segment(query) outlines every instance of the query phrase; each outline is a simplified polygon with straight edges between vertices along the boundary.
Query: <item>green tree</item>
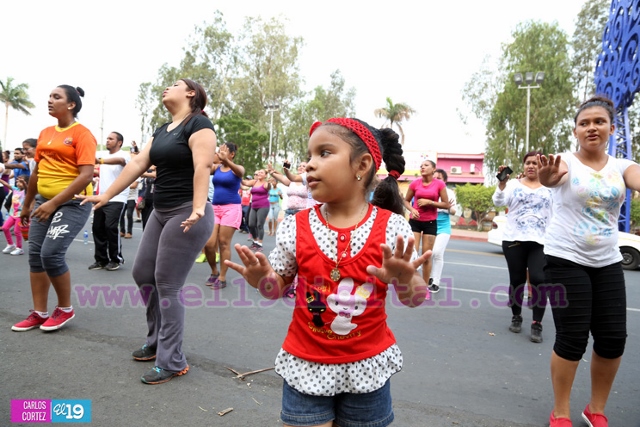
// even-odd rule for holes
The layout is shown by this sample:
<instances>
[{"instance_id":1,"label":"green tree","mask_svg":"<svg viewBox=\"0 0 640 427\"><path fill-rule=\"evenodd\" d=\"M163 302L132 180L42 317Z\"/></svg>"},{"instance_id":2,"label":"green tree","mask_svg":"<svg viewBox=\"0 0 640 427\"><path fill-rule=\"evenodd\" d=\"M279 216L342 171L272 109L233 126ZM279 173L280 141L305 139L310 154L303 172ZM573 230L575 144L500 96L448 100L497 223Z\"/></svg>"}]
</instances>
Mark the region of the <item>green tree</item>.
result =
<instances>
[{"instance_id":1,"label":"green tree","mask_svg":"<svg viewBox=\"0 0 640 427\"><path fill-rule=\"evenodd\" d=\"M331 73L329 87L318 86L310 93L302 92L298 66L300 49L303 45L303 38L287 35L283 21L274 18L266 22L259 18L246 18L243 28L236 34L229 33L221 12L215 12L213 23L197 27L184 50L184 55L178 66L165 64L159 69L155 83L145 82L140 85L136 104L141 113L141 130L144 134L171 119L163 107L160 95L166 86L183 77L191 78L202 84L210 98L207 113L215 121L219 142L231 141L239 145L238 161L243 161L248 170L266 165L270 127L270 114L265 114L265 105L277 104L279 108L273 117L273 157L298 161L306 158L309 126L315 121L335 116L354 115L355 89L348 89L339 70Z\"/></svg>"},{"instance_id":2,"label":"green tree","mask_svg":"<svg viewBox=\"0 0 640 427\"><path fill-rule=\"evenodd\" d=\"M503 46L503 50L498 75L482 71L481 77L485 80L481 83L468 83L465 87L465 99L472 104L472 110L487 124L486 137L487 135L485 162L488 169L494 171L503 163L519 165L525 152L527 104L525 91L519 89L513 80L514 73L529 71L545 73L545 79L539 88L531 90L529 143L529 150L540 150L546 153L552 153L564 151L569 148L572 124L569 120L575 101L573 93L567 35L555 24L532 22L519 24L513 34L513 41Z\"/></svg>"},{"instance_id":3,"label":"green tree","mask_svg":"<svg viewBox=\"0 0 640 427\"><path fill-rule=\"evenodd\" d=\"M8 77L5 82L0 81L0 102L5 103L5 125L3 141L6 145L7 141L8 119L10 107L27 115L31 114L27 109L36 107L30 100L27 92L29 85L25 83L15 84L13 77Z\"/></svg>"},{"instance_id":4,"label":"green tree","mask_svg":"<svg viewBox=\"0 0 640 427\"><path fill-rule=\"evenodd\" d=\"M136 104L140 111L143 122L140 127L152 130L172 119L162 104L161 94L165 88L181 78L189 78L201 84L209 96L208 104L206 110L209 116L215 121L227 111L231 111L230 88L232 77L237 71L237 48L232 35L227 29L222 12L216 11L213 17L213 24L197 27L184 49L184 55L178 67L163 64L159 70L155 82L144 82L140 86Z\"/></svg>"},{"instance_id":5,"label":"green tree","mask_svg":"<svg viewBox=\"0 0 640 427\"><path fill-rule=\"evenodd\" d=\"M265 145L268 141L269 137L268 133L261 132L253 122L236 113L222 116L217 123L219 128L218 134L219 144L227 142L232 142L238 146L238 152L234 160L236 163L244 166L247 175L253 175L253 171L264 166L261 147Z\"/></svg>"},{"instance_id":6,"label":"green tree","mask_svg":"<svg viewBox=\"0 0 640 427\"><path fill-rule=\"evenodd\" d=\"M636 97L633 104L628 110L628 118L629 124L631 131L631 143L632 159L636 162L640 162L640 104Z\"/></svg>"},{"instance_id":7,"label":"green tree","mask_svg":"<svg viewBox=\"0 0 640 427\"><path fill-rule=\"evenodd\" d=\"M478 224L478 229L482 229L481 221L489 210L494 207L493 203L492 196L495 191L495 186L489 187L477 184L468 184L457 186L455 190L457 203L464 209L467 208L471 209L474 213Z\"/></svg>"},{"instance_id":8,"label":"green tree","mask_svg":"<svg viewBox=\"0 0 640 427\"><path fill-rule=\"evenodd\" d=\"M470 106L472 113L486 124L490 119L493 107L496 103L497 96L504 83L504 76L496 71L496 68L490 56L485 56L479 70L473 73L471 77L465 84L462 93L462 98ZM466 123L466 117L462 116L462 120Z\"/></svg>"},{"instance_id":9,"label":"green tree","mask_svg":"<svg viewBox=\"0 0 640 427\"><path fill-rule=\"evenodd\" d=\"M385 121L381 127L383 127L388 123L390 128L393 128L394 123L398 127L401 138L401 145L404 145L405 135L401 123L404 121L408 121L416 111L407 104L400 103L394 104L390 97L386 98L387 105L381 108L375 109L374 113L376 117L385 119Z\"/></svg>"},{"instance_id":10,"label":"green tree","mask_svg":"<svg viewBox=\"0 0 640 427\"><path fill-rule=\"evenodd\" d=\"M634 227L640 227L640 198L635 197L631 201L631 211L630 216L631 222Z\"/></svg>"},{"instance_id":11,"label":"green tree","mask_svg":"<svg viewBox=\"0 0 640 427\"><path fill-rule=\"evenodd\" d=\"M594 75L598 56L602 49L602 42L604 30L607 23L611 1L609 0L587 0L579 12L576 22L571 44L573 53L572 58L572 73L576 86L576 90L579 99L584 100L591 94L595 92Z\"/></svg>"},{"instance_id":12,"label":"green tree","mask_svg":"<svg viewBox=\"0 0 640 427\"><path fill-rule=\"evenodd\" d=\"M140 124L141 137L139 147L142 147L150 136L153 130L151 127L151 119L150 115L154 105L151 103L155 102L152 91L152 85L149 81L140 85L137 98L135 102L140 114L141 121Z\"/></svg>"},{"instance_id":13,"label":"green tree","mask_svg":"<svg viewBox=\"0 0 640 427\"><path fill-rule=\"evenodd\" d=\"M354 100L355 96L355 88L346 89L344 78L338 69L331 74L329 88L318 86L313 90L314 98L307 100L301 100L290 108L284 126L283 138L284 157L290 159L294 164L306 159L307 155L308 135L310 125L316 121L323 121L333 117L351 117L355 116Z\"/></svg>"},{"instance_id":14,"label":"green tree","mask_svg":"<svg viewBox=\"0 0 640 427\"><path fill-rule=\"evenodd\" d=\"M279 111L274 113L272 159L285 154L287 148L282 142L283 127L289 107L304 96L301 86L302 80L299 74L299 54L304 40L300 37L292 37L287 34L284 22L274 18L264 22L260 17L247 17L242 30L237 38L239 46L238 77L234 79L232 87L234 95L234 110L247 119L257 123L259 130L270 132L270 114L265 114L266 105L279 105ZM268 146L262 146L261 149L265 160L268 153Z\"/></svg>"}]
</instances>

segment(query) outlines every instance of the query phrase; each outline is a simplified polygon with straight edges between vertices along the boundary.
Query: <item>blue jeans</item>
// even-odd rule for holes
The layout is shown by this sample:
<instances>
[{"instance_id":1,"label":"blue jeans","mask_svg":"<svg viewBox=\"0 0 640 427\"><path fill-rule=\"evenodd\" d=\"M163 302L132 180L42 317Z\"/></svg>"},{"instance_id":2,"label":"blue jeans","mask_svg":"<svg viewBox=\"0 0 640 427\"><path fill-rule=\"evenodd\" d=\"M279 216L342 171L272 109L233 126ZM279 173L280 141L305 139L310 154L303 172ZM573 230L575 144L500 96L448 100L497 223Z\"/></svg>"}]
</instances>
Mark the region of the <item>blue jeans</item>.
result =
<instances>
[{"instance_id":1,"label":"blue jeans","mask_svg":"<svg viewBox=\"0 0 640 427\"><path fill-rule=\"evenodd\" d=\"M240 228L241 231L250 232L248 224L249 219L250 205L242 205L242 212L243 216L242 221Z\"/></svg>"},{"instance_id":2,"label":"blue jeans","mask_svg":"<svg viewBox=\"0 0 640 427\"><path fill-rule=\"evenodd\" d=\"M282 423L293 426L306 426L323 424L333 420L341 427L385 427L391 424L394 418L390 389L390 379L379 389L369 393L356 394L352 393L344 393L333 396L314 396L302 393L291 387L284 380L281 417Z\"/></svg>"}]
</instances>

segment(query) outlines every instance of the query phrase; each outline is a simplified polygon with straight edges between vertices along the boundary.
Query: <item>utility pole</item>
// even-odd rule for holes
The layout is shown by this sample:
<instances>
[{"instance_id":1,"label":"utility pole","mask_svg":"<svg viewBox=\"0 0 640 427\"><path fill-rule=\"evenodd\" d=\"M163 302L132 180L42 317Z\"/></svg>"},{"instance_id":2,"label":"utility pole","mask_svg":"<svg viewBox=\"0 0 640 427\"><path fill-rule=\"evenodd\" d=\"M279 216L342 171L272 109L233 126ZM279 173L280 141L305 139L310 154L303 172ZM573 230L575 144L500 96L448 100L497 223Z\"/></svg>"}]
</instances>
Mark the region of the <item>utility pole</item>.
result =
<instances>
[{"instance_id":1,"label":"utility pole","mask_svg":"<svg viewBox=\"0 0 640 427\"><path fill-rule=\"evenodd\" d=\"M103 134L104 132L104 110L105 100L103 97L102 106L101 116L100 133L100 140L98 144L98 150L100 150L100 148L104 140Z\"/></svg>"}]
</instances>

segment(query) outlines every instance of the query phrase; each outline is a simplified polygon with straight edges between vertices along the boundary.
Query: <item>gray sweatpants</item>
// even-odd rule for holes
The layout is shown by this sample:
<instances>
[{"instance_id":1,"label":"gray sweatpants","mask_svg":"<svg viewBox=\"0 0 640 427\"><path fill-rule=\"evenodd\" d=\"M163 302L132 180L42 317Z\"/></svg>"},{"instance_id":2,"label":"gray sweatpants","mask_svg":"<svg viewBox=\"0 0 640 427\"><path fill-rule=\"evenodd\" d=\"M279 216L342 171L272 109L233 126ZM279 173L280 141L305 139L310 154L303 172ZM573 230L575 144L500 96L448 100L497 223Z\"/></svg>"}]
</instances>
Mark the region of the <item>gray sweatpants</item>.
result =
<instances>
[{"instance_id":1,"label":"gray sweatpants","mask_svg":"<svg viewBox=\"0 0 640 427\"><path fill-rule=\"evenodd\" d=\"M29 260L30 272L37 273L46 272L49 277L57 277L67 272L69 269L65 259L66 252L76 236L86 224L91 212L92 204L80 205L81 201L72 199L59 206L56 210L47 220L40 222L32 219L29 229ZM35 198L35 203L33 211L48 200L38 194Z\"/></svg>"},{"instance_id":2,"label":"gray sweatpants","mask_svg":"<svg viewBox=\"0 0 640 427\"><path fill-rule=\"evenodd\" d=\"M201 251L213 231L214 217L211 204L206 204L205 215L185 234L180 225L192 213L192 204L188 203L172 209L161 209L155 208L148 219L136 257L132 272L133 278L141 290L147 309L146 313L148 328L148 333L146 343L149 348L156 350L156 366L171 371L182 371L187 365L186 358L181 348L184 334L185 306L180 302L180 292L197 256Z\"/></svg>"}]
</instances>

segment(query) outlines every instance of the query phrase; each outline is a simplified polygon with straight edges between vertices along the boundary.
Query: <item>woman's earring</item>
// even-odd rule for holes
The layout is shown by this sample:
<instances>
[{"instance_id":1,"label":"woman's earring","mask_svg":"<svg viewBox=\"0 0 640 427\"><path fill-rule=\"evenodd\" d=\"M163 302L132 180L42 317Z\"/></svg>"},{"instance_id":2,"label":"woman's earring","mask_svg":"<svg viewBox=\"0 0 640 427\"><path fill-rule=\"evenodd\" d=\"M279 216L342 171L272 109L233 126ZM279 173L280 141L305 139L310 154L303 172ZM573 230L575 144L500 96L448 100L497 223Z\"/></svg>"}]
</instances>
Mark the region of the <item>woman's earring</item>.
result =
<instances>
[{"instance_id":1,"label":"woman's earring","mask_svg":"<svg viewBox=\"0 0 640 427\"><path fill-rule=\"evenodd\" d=\"M361 180L361 176L359 175L356 176L356 177L359 182Z\"/></svg>"}]
</instances>

